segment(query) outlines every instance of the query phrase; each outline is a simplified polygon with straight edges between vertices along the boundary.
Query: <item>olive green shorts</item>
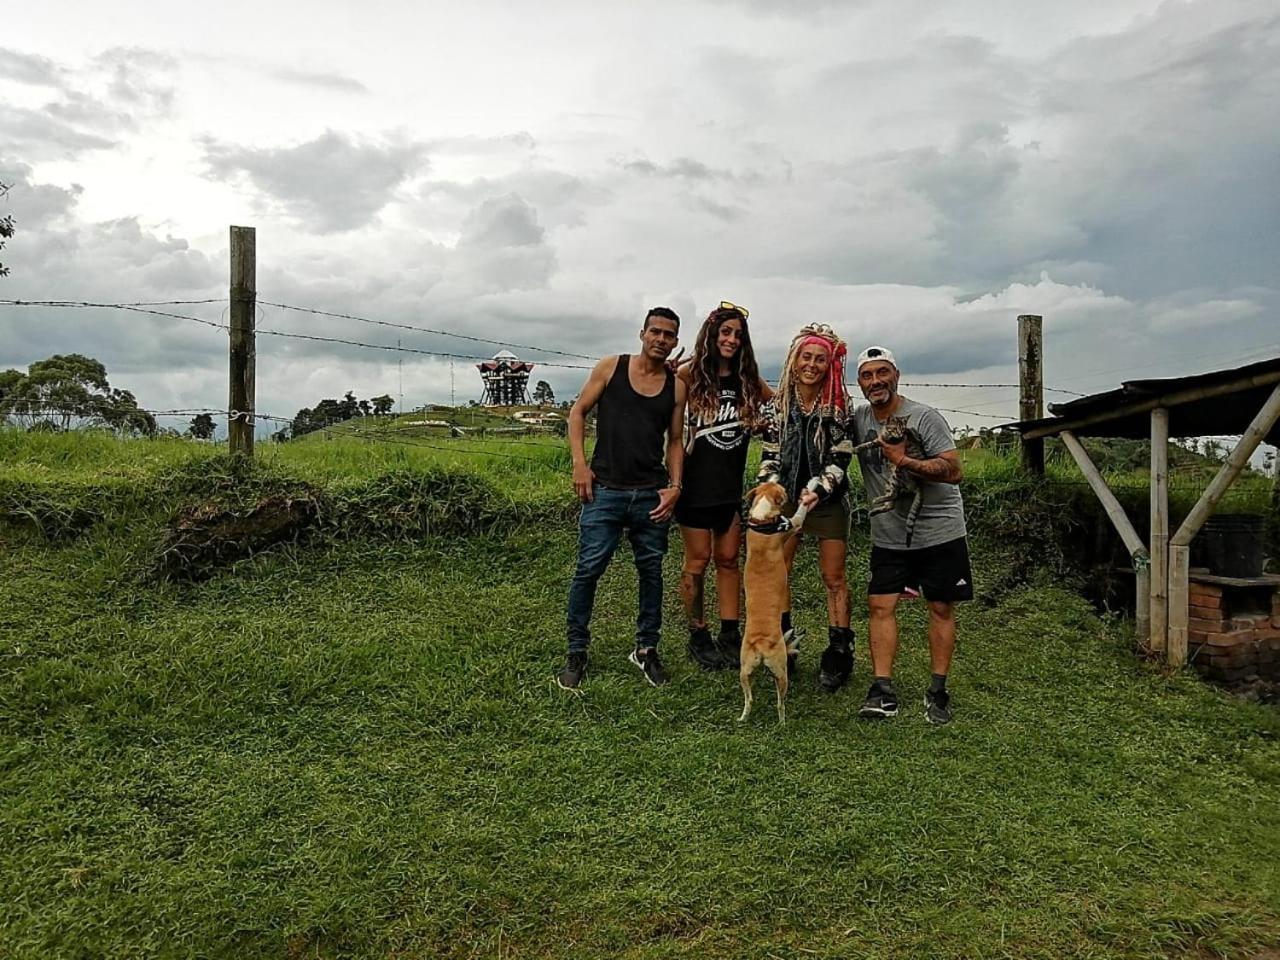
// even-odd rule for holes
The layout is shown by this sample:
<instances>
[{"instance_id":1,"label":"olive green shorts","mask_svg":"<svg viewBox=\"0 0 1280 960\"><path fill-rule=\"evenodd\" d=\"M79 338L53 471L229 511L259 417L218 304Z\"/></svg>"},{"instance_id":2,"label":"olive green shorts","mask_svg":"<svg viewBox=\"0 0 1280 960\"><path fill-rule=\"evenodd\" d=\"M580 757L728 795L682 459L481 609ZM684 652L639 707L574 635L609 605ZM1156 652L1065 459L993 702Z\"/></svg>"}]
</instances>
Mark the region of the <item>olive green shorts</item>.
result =
<instances>
[{"instance_id":1,"label":"olive green shorts","mask_svg":"<svg viewBox=\"0 0 1280 960\"><path fill-rule=\"evenodd\" d=\"M846 497L842 496L823 504L806 514L800 533L822 539L848 541L851 516ZM792 517L798 505L789 501L784 506L782 512L785 517Z\"/></svg>"}]
</instances>

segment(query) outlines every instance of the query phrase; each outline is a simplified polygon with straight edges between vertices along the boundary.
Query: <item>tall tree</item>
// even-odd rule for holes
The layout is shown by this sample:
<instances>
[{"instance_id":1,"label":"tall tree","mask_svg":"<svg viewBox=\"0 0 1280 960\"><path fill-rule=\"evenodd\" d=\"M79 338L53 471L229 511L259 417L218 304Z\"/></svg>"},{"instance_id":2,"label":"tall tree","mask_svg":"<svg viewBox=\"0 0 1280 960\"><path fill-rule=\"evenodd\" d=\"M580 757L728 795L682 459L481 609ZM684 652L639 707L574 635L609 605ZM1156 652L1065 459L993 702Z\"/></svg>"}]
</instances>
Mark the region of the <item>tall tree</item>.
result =
<instances>
[{"instance_id":1,"label":"tall tree","mask_svg":"<svg viewBox=\"0 0 1280 960\"><path fill-rule=\"evenodd\" d=\"M539 380L535 387L533 398L536 403L542 406L549 406L553 404L555 399L553 391L550 385L544 380Z\"/></svg>"},{"instance_id":2,"label":"tall tree","mask_svg":"<svg viewBox=\"0 0 1280 960\"><path fill-rule=\"evenodd\" d=\"M217 427L211 415L207 413L199 413L191 420L189 431L192 437L201 440L211 440Z\"/></svg>"},{"instance_id":3,"label":"tall tree","mask_svg":"<svg viewBox=\"0 0 1280 960\"><path fill-rule=\"evenodd\" d=\"M6 397L13 393L17 386L18 382L22 380L24 375L19 370L13 369L0 371L0 403L3 403Z\"/></svg>"},{"instance_id":4,"label":"tall tree","mask_svg":"<svg viewBox=\"0 0 1280 960\"><path fill-rule=\"evenodd\" d=\"M130 391L110 388L105 368L100 361L78 354L53 356L30 364L26 375L10 370L0 374L0 419L14 417L33 426L43 424L55 429L70 429L75 421L106 426L123 433L151 435L155 433L156 421L150 413L139 408L135 397Z\"/></svg>"},{"instance_id":5,"label":"tall tree","mask_svg":"<svg viewBox=\"0 0 1280 960\"><path fill-rule=\"evenodd\" d=\"M0 250L4 247L6 241L14 235L15 231L14 223L11 216L7 215L0 219ZM4 197L10 188L10 185L0 182L0 198ZM10 270L0 262L0 277L8 276Z\"/></svg>"},{"instance_id":6,"label":"tall tree","mask_svg":"<svg viewBox=\"0 0 1280 960\"><path fill-rule=\"evenodd\" d=\"M156 420L150 412L139 408L135 397L130 391L113 388L103 406L102 421L118 432L154 436L157 429Z\"/></svg>"},{"instance_id":7,"label":"tall tree","mask_svg":"<svg viewBox=\"0 0 1280 960\"><path fill-rule=\"evenodd\" d=\"M376 416L381 416L389 414L392 410L394 406L394 399L389 395L384 395L372 398L373 409Z\"/></svg>"},{"instance_id":8,"label":"tall tree","mask_svg":"<svg viewBox=\"0 0 1280 960\"><path fill-rule=\"evenodd\" d=\"M309 408L303 408L298 411L290 425L292 436L296 437L301 436L315 429L313 425L313 411Z\"/></svg>"},{"instance_id":9,"label":"tall tree","mask_svg":"<svg viewBox=\"0 0 1280 960\"><path fill-rule=\"evenodd\" d=\"M312 413L313 429L320 429L335 423L349 419L352 415L344 401L339 401L329 398L325 398L317 404Z\"/></svg>"}]
</instances>

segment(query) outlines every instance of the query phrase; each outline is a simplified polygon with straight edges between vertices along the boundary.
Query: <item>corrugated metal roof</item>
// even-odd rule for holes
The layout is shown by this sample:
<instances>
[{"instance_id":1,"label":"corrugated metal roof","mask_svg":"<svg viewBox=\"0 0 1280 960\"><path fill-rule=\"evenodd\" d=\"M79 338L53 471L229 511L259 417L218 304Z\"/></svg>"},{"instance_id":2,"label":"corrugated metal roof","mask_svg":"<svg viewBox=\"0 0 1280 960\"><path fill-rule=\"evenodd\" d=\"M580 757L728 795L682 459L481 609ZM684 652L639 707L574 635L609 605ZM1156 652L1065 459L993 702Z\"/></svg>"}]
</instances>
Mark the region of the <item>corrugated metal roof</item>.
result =
<instances>
[{"instance_id":1,"label":"corrugated metal roof","mask_svg":"<svg viewBox=\"0 0 1280 960\"><path fill-rule=\"evenodd\" d=\"M1067 428L1081 436L1101 436L1145 439L1150 436L1150 409L1165 405L1170 411L1170 437L1242 434L1280 379L1280 356L1243 366L1180 377L1125 381L1119 388L1048 406L1052 417L1004 425L1025 434L1034 431L1051 435ZM1280 422L1266 436L1269 443L1280 444ZM1093 418L1098 422L1081 424Z\"/></svg>"}]
</instances>

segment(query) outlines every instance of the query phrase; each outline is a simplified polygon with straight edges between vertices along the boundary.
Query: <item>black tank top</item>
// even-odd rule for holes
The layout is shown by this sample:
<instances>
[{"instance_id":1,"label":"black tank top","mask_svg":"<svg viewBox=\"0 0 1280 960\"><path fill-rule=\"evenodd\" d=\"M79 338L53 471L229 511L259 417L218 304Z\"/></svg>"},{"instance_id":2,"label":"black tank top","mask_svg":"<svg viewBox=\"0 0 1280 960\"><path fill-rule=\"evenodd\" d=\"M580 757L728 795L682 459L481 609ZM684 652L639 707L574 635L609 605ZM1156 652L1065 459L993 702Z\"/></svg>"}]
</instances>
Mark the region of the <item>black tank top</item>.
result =
<instances>
[{"instance_id":1,"label":"black tank top","mask_svg":"<svg viewBox=\"0 0 1280 960\"><path fill-rule=\"evenodd\" d=\"M664 463L665 439L675 406L674 375L668 370L662 391L652 397L641 395L631 385L629 375L629 355L619 355L617 365L598 403L596 444L591 463L597 481L605 486L616 489L660 488L667 483L668 475Z\"/></svg>"},{"instance_id":2,"label":"black tank top","mask_svg":"<svg viewBox=\"0 0 1280 960\"><path fill-rule=\"evenodd\" d=\"M708 423L686 414L686 454L683 478L684 489L680 499L681 505L701 507L740 502L743 492L743 483L750 433L741 418L742 389L737 373L718 378L718 403L715 414Z\"/></svg>"}]
</instances>

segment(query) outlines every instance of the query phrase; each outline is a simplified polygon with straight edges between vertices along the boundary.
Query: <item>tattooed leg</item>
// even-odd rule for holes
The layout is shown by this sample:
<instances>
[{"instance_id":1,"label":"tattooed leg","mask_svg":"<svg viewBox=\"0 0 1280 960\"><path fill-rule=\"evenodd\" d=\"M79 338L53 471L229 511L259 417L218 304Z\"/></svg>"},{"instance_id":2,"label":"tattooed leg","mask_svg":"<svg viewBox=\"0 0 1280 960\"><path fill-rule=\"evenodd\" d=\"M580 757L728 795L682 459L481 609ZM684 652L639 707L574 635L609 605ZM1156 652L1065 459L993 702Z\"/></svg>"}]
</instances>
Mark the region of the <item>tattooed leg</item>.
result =
<instances>
[{"instance_id":1,"label":"tattooed leg","mask_svg":"<svg viewBox=\"0 0 1280 960\"><path fill-rule=\"evenodd\" d=\"M712 547L712 531L686 527L682 527L685 550L684 565L681 582L681 594L690 627L706 627L704 597L705 573L711 557Z\"/></svg>"}]
</instances>

